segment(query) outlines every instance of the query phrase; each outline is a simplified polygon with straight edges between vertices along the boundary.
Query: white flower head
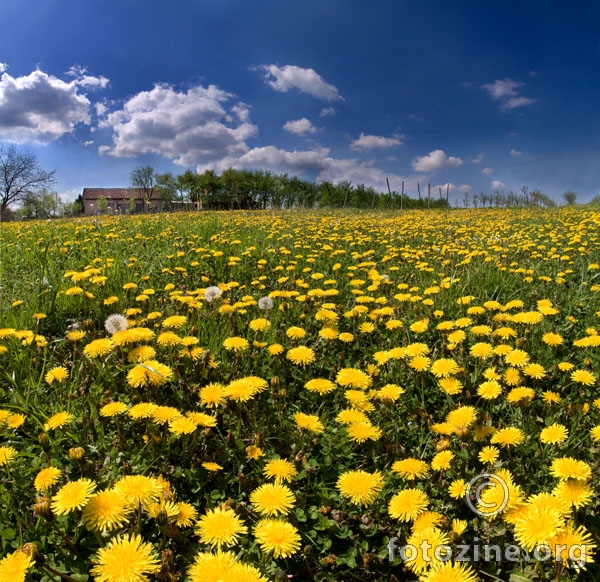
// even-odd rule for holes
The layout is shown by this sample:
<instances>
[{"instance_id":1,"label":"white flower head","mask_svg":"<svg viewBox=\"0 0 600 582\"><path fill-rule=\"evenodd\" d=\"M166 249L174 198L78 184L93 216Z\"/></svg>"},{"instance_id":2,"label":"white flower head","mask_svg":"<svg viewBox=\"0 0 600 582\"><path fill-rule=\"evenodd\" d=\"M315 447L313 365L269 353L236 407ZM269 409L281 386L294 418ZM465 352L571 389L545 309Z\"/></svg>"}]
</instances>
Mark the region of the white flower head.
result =
<instances>
[{"instance_id":1,"label":"white flower head","mask_svg":"<svg viewBox=\"0 0 600 582\"><path fill-rule=\"evenodd\" d=\"M264 310L268 310L272 309L274 304L272 299L267 296L263 296L265 297L261 297L258 301L258 305L259 309Z\"/></svg>"},{"instance_id":2,"label":"white flower head","mask_svg":"<svg viewBox=\"0 0 600 582\"><path fill-rule=\"evenodd\" d=\"M104 326L107 332L111 335L119 331L122 331L127 329L129 325L126 317L120 314L111 314L105 321Z\"/></svg>"},{"instance_id":3,"label":"white flower head","mask_svg":"<svg viewBox=\"0 0 600 582\"><path fill-rule=\"evenodd\" d=\"M215 286L211 286L207 288L206 288L204 292L204 297L206 301L210 303L222 295L222 291L219 287Z\"/></svg>"}]
</instances>

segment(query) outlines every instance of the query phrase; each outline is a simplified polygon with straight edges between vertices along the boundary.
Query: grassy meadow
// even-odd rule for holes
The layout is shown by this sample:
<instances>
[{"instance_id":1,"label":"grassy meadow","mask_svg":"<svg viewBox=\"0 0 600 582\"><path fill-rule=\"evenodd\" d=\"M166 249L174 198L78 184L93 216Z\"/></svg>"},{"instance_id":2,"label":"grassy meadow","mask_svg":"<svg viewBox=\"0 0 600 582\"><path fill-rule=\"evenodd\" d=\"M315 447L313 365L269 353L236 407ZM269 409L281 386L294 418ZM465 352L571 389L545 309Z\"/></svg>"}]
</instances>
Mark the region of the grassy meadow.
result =
<instances>
[{"instance_id":1,"label":"grassy meadow","mask_svg":"<svg viewBox=\"0 0 600 582\"><path fill-rule=\"evenodd\" d=\"M0 231L0 581L136 582L309 580L546 581L598 579L600 455L600 213L577 207L556 209L409 211L388 213L315 211L161 214L2 224ZM456 561L459 545L515 545L530 556L542 544L551 549L546 559L489 560ZM388 555L389 539L397 546L431 544L430 556ZM467 484L484 472L502 477L476 494Z\"/></svg>"}]
</instances>

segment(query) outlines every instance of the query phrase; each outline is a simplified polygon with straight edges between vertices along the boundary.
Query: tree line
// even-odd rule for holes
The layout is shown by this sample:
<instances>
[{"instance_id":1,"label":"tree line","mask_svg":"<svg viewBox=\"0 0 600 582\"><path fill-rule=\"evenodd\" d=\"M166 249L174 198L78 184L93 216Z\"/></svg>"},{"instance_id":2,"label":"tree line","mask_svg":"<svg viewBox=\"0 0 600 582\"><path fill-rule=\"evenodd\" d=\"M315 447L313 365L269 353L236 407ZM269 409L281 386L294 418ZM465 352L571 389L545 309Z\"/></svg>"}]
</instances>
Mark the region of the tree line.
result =
<instances>
[{"instance_id":1,"label":"tree line","mask_svg":"<svg viewBox=\"0 0 600 582\"><path fill-rule=\"evenodd\" d=\"M317 184L286 173L278 174L263 170L236 169L230 168L218 174L211 169L199 174L189 169L182 174L175 176L171 173L157 173L149 166L134 169L132 173L131 186L141 191L145 199L149 201L159 192L167 209L192 204L198 208L210 210L320 208L361 208L368 209L401 208L441 208L449 206L445 195L414 198L396 191L379 192L372 187L361 184L354 185L350 181L324 182Z\"/></svg>"},{"instance_id":2,"label":"tree line","mask_svg":"<svg viewBox=\"0 0 600 582\"><path fill-rule=\"evenodd\" d=\"M131 187L139 189L145 202L145 210L152 208L151 200L157 196L163 199L163 208L170 210L204 209L209 210L322 208L399 209L428 208L443 208L451 206L448 190L439 187L432 192L431 185L417 186L417 192L410 195L404 191L404 183L400 192L391 189L388 182L387 192L378 191L371 186L344 181L316 183L283 173L279 175L268 170L228 169L219 174L212 170L207 170L200 174L189 169L179 175L156 172L152 166L135 167L131 174ZM27 151L20 151L14 144L6 148L0 143L0 212L2 221L12 218L11 207L18 207L16 218L51 218L61 216L73 216L83 213L83 201L81 195L74 201L64 202L53 188L56 184L55 170L48 171L41 167L35 155ZM507 207L556 206L556 201L540 191L523 187L520 193L497 191L493 193L481 193L464 192L462 198L453 198L454 205L465 207ZM562 201L568 205L576 204L577 194L570 189L562 194ZM600 194L589 203L598 204Z\"/></svg>"}]
</instances>

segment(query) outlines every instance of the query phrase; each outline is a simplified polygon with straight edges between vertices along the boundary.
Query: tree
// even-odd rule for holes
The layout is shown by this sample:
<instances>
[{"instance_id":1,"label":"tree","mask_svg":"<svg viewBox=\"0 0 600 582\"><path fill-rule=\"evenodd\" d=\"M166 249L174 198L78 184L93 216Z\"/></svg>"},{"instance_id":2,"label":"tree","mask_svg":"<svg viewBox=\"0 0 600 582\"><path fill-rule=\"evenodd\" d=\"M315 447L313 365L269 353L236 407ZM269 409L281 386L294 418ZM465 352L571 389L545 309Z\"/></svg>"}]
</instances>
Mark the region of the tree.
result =
<instances>
[{"instance_id":1,"label":"tree","mask_svg":"<svg viewBox=\"0 0 600 582\"><path fill-rule=\"evenodd\" d=\"M105 214L108 210L108 202L105 196L100 196L97 203L98 212L101 214Z\"/></svg>"},{"instance_id":2,"label":"tree","mask_svg":"<svg viewBox=\"0 0 600 582\"><path fill-rule=\"evenodd\" d=\"M131 182L132 186L140 191L144 207L149 206L152 197L157 183L157 176L152 166L140 167L133 169L131 176Z\"/></svg>"},{"instance_id":3,"label":"tree","mask_svg":"<svg viewBox=\"0 0 600 582\"><path fill-rule=\"evenodd\" d=\"M576 202L577 197L577 193L574 192L570 190L566 190L562 195L562 196L564 200L567 205L574 205Z\"/></svg>"},{"instance_id":4,"label":"tree","mask_svg":"<svg viewBox=\"0 0 600 582\"><path fill-rule=\"evenodd\" d=\"M21 201L27 193L49 188L55 184L55 171L46 171L40 167L38 159L33 153L26 151L20 151L12 144L6 149L0 145L0 215L4 215L10 204Z\"/></svg>"}]
</instances>

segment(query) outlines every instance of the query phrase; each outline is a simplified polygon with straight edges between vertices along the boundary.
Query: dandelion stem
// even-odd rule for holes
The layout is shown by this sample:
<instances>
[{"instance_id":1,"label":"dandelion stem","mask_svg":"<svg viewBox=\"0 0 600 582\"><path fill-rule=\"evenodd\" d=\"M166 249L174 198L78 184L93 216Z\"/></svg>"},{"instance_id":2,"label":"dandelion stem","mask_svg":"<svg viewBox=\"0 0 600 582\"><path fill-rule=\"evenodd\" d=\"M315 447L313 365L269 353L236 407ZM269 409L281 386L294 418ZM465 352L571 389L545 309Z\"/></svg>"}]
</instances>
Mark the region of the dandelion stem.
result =
<instances>
[{"instance_id":1,"label":"dandelion stem","mask_svg":"<svg viewBox=\"0 0 600 582\"><path fill-rule=\"evenodd\" d=\"M76 579L70 576L55 569L47 564L42 565L42 569L46 570L52 574L58 576L62 579L68 582L78 582Z\"/></svg>"}]
</instances>

